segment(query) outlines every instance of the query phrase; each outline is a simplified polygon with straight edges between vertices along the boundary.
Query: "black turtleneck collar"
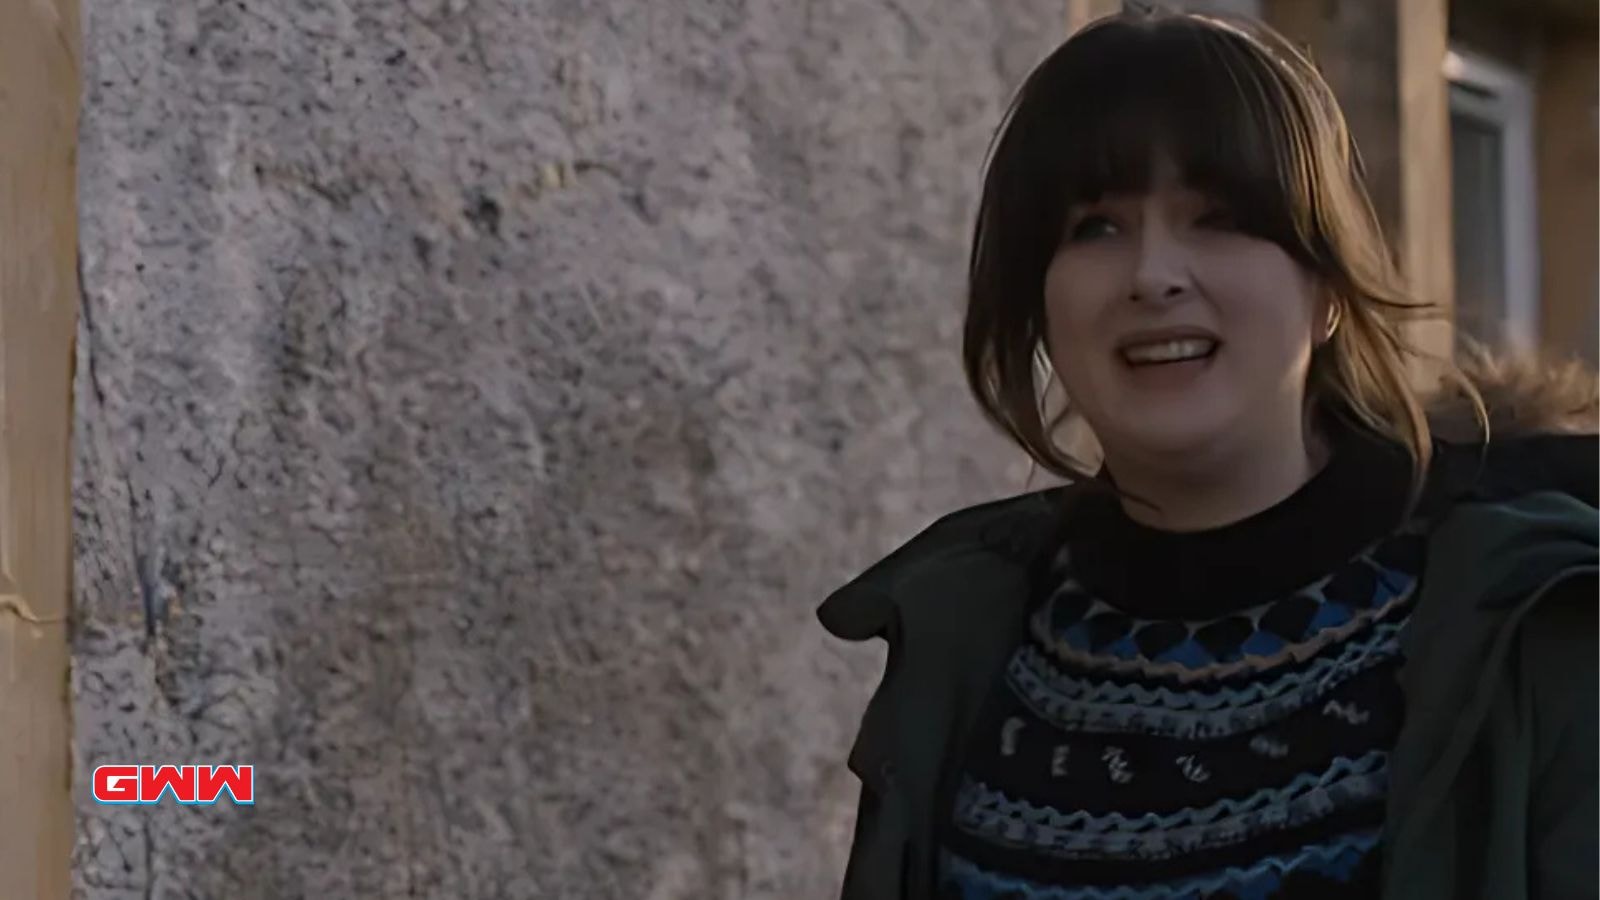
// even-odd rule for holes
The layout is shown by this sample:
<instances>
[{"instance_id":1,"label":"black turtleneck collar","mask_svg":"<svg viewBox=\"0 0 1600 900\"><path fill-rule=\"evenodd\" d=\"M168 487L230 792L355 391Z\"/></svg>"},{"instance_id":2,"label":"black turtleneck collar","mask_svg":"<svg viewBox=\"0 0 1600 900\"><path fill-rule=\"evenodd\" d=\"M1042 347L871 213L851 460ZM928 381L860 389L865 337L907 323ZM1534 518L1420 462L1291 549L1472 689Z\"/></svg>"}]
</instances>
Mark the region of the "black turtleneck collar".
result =
<instances>
[{"instance_id":1,"label":"black turtleneck collar","mask_svg":"<svg viewBox=\"0 0 1600 900\"><path fill-rule=\"evenodd\" d=\"M1323 469L1289 497L1267 509L1230 525L1194 532L1172 532L1144 525L1129 517L1105 478L1071 491L1063 527L1072 574L1093 593L1128 614L1142 618L1203 619L1264 603L1324 576L1397 527L1404 514L1411 477L1411 460L1398 445L1360 430L1343 429L1333 436L1332 456Z\"/></svg>"}]
</instances>

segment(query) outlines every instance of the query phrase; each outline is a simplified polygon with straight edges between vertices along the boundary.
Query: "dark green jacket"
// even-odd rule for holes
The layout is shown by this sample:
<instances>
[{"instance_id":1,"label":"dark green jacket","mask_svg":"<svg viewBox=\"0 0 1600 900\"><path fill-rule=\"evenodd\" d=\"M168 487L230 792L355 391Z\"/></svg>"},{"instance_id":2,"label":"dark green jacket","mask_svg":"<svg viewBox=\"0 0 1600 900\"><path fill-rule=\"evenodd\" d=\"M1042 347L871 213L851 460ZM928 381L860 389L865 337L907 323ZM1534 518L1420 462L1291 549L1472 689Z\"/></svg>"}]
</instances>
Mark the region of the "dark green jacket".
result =
<instances>
[{"instance_id":1,"label":"dark green jacket","mask_svg":"<svg viewBox=\"0 0 1600 900\"><path fill-rule=\"evenodd\" d=\"M1393 755L1385 841L1385 898L1595 898L1600 839L1597 817L1597 721L1600 717L1596 629L1597 514L1594 507L1562 492L1536 492L1499 502L1455 504L1434 526L1418 605L1404 638L1407 718ZM943 519L830 597L818 612L824 627L844 640L887 639L890 651L884 679L868 706L848 762L864 785L843 895L846 900L922 900L932 895L936 811L947 808L958 751L1006 657L1024 635L1030 568L1053 541L1060 491L1047 491L969 509Z\"/></svg>"}]
</instances>

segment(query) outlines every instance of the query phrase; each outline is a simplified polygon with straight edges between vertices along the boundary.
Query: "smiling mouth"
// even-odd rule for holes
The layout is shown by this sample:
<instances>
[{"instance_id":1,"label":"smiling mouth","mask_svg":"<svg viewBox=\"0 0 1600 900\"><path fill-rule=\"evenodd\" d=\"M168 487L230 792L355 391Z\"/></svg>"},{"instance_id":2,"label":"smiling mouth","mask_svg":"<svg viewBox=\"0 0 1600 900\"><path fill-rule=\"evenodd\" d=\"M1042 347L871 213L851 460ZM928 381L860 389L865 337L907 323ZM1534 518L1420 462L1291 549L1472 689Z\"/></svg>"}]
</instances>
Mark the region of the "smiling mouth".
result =
<instances>
[{"instance_id":1,"label":"smiling mouth","mask_svg":"<svg viewBox=\"0 0 1600 900\"><path fill-rule=\"evenodd\" d=\"M1165 365L1207 359L1214 355L1220 345L1218 341L1208 338L1195 337L1156 341L1134 344L1121 348L1119 352L1124 362L1134 367Z\"/></svg>"}]
</instances>

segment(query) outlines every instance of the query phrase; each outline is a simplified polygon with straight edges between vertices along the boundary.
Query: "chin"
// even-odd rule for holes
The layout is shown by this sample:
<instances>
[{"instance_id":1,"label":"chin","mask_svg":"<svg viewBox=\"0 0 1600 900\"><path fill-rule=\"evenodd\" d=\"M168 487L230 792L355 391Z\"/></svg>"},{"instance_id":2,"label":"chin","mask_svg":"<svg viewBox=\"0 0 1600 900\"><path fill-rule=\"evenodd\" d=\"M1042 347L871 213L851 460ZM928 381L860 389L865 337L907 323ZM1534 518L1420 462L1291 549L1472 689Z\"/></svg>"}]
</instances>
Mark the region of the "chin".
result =
<instances>
[{"instance_id":1,"label":"chin","mask_svg":"<svg viewBox=\"0 0 1600 900\"><path fill-rule=\"evenodd\" d=\"M1201 410L1189 409L1162 416L1140 416L1135 420L1118 422L1101 432L1109 438L1102 442L1110 454L1121 453L1144 458L1159 457L1172 459L1176 468L1208 456L1211 452L1227 444L1231 431L1228 417L1202 414Z\"/></svg>"}]
</instances>

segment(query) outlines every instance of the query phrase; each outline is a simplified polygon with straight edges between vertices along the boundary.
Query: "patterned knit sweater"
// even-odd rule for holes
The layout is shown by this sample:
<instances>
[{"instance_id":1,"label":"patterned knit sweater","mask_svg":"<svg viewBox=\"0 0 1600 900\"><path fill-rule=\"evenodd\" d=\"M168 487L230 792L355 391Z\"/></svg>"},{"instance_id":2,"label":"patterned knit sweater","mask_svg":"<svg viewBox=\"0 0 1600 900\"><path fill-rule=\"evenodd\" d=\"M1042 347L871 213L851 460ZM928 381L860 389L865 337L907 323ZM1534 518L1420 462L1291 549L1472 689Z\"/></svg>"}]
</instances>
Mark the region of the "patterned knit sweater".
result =
<instances>
[{"instance_id":1,"label":"patterned knit sweater","mask_svg":"<svg viewBox=\"0 0 1600 900\"><path fill-rule=\"evenodd\" d=\"M1402 520L1410 463L1391 446L1346 437L1322 472L1278 506L1233 525L1199 533L1167 533L1135 524L1109 492L1086 493L1069 511L1067 539L1038 591L1026 639L1015 649L979 720L941 830L940 897L961 900L1104 898L1292 898L1375 896L1388 761L1402 718L1400 637L1410 614L1425 545L1418 528Z\"/></svg>"}]
</instances>

